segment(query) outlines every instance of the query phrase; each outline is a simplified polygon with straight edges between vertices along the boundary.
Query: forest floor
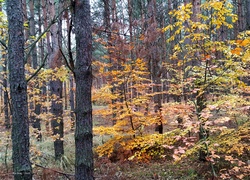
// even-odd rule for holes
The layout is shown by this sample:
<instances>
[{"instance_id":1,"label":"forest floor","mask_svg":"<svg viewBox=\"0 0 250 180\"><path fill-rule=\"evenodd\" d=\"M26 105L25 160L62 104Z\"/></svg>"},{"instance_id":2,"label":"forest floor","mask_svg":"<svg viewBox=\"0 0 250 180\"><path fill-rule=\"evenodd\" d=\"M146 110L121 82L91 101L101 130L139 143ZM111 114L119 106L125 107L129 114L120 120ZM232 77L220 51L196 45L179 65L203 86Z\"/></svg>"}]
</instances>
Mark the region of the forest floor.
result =
<instances>
[{"instance_id":1,"label":"forest floor","mask_svg":"<svg viewBox=\"0 0 250 180\"><path fill-rule=\"evenodd\" d=\"M171 161L163 161L144 163L127 162L117 163L104 163L101 165L95 167L95 174L96 180L128 180L126 179L135 180L149 180L153 179L162 180L196 180L209 179L205 177L212 176L208 174L209 163L202 163L198 161L192 160L187 160L180 163L176 164Z\"/></svg>"},{"instance_id":2,"label":"forest floor","mask_svg":"<svg viewBox=\"0 0 250 180\"><path fill-rule=\"evenodd\" d=\"M94 162L95 160L94 175L96 180L150 180L154 179L163 180L190 180L221 179L219 178L212 178L212 170L210 162L202 162L198 160L198 154L196 154L180 161L178 163L174 163L173 159L161 159L145 162L136 162L127 160L123 161L112 162L109 158L95 156ZM69 179L73 180L74 168L74 143L74 135L73 131L67 130L65 133L65 155L61 162L57 162L53 161L53 141L50 136L44 137L43 142L37 142L34 137L31 140L31 161L42 166L33 166L34 179L39 180L64 180ZM0 146L0 180L10 180L14 178L11 171L11 145L10 134L1 128L0 133L1 137ZM106 125L110 125L110 122L96 115L93 115L94 126ZM94 136L94 145L95 147L102 144L110 138L110 136ZM70 129L70 118L66 117L65 120L65 129ZM93 107L96 109L106 107Z\"/></svg>"}]
</instances>

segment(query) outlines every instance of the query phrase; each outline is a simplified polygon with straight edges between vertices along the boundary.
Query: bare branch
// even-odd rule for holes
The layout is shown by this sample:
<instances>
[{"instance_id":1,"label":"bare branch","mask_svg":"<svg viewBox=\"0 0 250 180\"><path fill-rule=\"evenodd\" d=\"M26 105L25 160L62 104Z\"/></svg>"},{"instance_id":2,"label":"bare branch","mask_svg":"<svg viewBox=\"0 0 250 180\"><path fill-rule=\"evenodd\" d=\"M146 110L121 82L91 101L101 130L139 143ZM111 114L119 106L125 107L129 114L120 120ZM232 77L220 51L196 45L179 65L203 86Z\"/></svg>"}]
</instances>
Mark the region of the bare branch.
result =
<instances>
[{"instance_id":1,"label":"bare branch","mask_svg":"<svg viewBox=\"0 0 250 180\"><path fill-rule=\"evenodd\" d=\"M27 80L26 79L27 83L34 77L35 77L44 66L47 58L48 56L48 54L47 54L44 59L41 65L36 71L33 75L31 75Z\"/></svg>"}]
</instances>

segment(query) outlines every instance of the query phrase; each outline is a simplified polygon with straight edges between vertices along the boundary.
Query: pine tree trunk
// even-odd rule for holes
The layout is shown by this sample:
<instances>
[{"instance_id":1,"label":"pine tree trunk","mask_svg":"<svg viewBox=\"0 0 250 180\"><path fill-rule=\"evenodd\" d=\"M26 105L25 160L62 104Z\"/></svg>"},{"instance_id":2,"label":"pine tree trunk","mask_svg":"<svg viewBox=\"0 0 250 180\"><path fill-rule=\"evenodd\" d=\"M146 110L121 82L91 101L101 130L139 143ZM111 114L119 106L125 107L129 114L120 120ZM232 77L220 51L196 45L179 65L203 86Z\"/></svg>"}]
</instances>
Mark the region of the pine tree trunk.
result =
<instances>
[{"instance_id":1,"label":"pine tree trunk","mask_svg":"<svg viewBox=\"0 0 250 180\"><path fill-rule=\"evenodd\" d=\"M53 134L56 139L54 142L54 146L55 158L56 160L60 160L64 153L63 139L64 133L63 116L63 108L62 97L63 85L62 81L58 78L50 81L50 89L52 100L51 108L51 112L53 116L51 122L51 126ZM57 24L53 24L51 27L51 34L52 50L49 61L49 65L51 69L61 68L62 64L62 56L59 50L59 29ZM54 0L49 1L50 16L51 20L55 17L55 10L56 12Z\"/></svg>"},{"instance_id":2,"label":"pine tree trunk","mask_svg":"<svg viewBox=\"0 0 250 180\"><path fill-rule=\"evenodd\" d=\"M247 4L246 11L246 18L245 16L246 22L246 29L249 30L250 30L250 17L249 19L250 15L250 0L246 0L246 6Z\"/></svg>"},{"instance_id":3,"label":"pine tree trunk","mask_svg":"<svg viewBox=\"0 0 250 180\"><path fill-rule=\"evenodd\" d=\"M22 1L22 5L23 11L24 22L27 22L28 21L27 8L27 1ZM25 41L28 40L29 36L29 30L28 29L24 29L24 37Z\"/></svg>"},{"instance_id":4,"label":"pine tree trunk","mask_svg":"<svg viewBox=\"0 0 250 180\"><path fill-rule=\"evenodd\" d=\"M10 90L11 103L12 115L12 149L13 171L15 180L32 180L32 172L31 163L29 157L29 125L28 114L27 91L27 83L25 78L24 59L24 36L22 2L19 0L7 0L6 5L7 5L8 29L9 36L8 47L9 74Z\"/></svg>"},{"instance_id":5,"label":"pine tree trunk","mask_svg":"<svg viewBox=\"0 0 250 180\"><path fill-rule=\"evenodd\" d=\"M73 130L75 126L75 112L74 114L75 108L75 101L74 86L74 80L72 75L70 75L70 92L69 90L70 98L69 96L70 100L69 99L70 103L70 107L71 113L70 111L71 123L71 130Z\"/></svg>"},{"instance_id":6,"label":"pine tree trunk","mask_svg":"<svg viewBox=\"0 0 250 180\"><path fill-rule=\"evenodd\" d=\"M75 141L75 180L93 180L93 154L92 150L93 146L92 139L93 141L92 124L92 110L91 97L92 75L91 65L92 47L92 33L90 11L90 4L89 0L75 0L74 13L75 11L74 18L75 31L76 47L76 61L74 73L75 73L76 91L76 106L75 110L76 118Z\"/></svg>"},{"instance_id":7,"label":"pine tree trunk","mask_svg":"<svg viewBox=\"0 0 250 180\"><path fill-rule=\"evenodd\" d=\"M161 94L159 94L161 91L161 62L162 64L159 54L159 49L158 45L157 38L161 34L157 34L157 28L155 24L157 23L157 13L156 2L155 0L151 0L148 5L149 6L148 11L149 17L150 15L148 22L149 20L150 24L147 30L148 34L148 36L155 36L155 37L148 41L149 55L148 54L149 62L149 66L151 78L154 84L153 89L153 93L156 93L153 98L154 104L154 110L156 114L157 118L156 127L155 126L155 131L157 131L161 134L163 134L163 128L161 111L162 105L162 98Z\"/></svg>"},{"instance_id":8,"label":"pine tree trunk","mask_svg":"<svg viewBox=\"0 0 250 180\"><path fill-rule=\"evenodd\" d=\"M3 71L5 74L3 81L4 97L4 117L5 127L6 129L10 129L11 125L10 123L9 110L9 100L7 86L8 88L7 79L7 59L5 59L4 62ZM2 55L3 59L6 58L5 55Z\"/></svg>"},{"instance_id":9,"label":"pine tree trunk","mask_svg":"<svg viewBox=\"0 0 250 180\"><path fill-rule=\"evenodd\" d=\"M64 153L63 140L62 141L64 134L63 127L63 121L62 117L63 111L63 106L61 101L62 99L62 83L60 80L50 81L51 95L52 95L56 97L56 98L52 100L51 111L51 112L53 115L53 119L51 120L51 124L52 132L56 139L54 142L54 148L55 158L56 160L60 160L60 159Z\"/></svg>"},{"instance_id":10,"label":"pine tree trunk","mask_svg":"<svg viewBox=\"0 0 250 180\"><path fill-rule=\"evenodd\" d=\"M41 105L39 103L32 101L30 107L32 107L31 111L33 111L32 115L31 115L30 119L32 123L32 127L35 129L35 133L37 138L37 140L41 140L42 136L40 132L41 130L41 123L40 125L41 120L38 117L39 113L40 115L40 111L39 109ZM30 35L31 37L35 37L36 33L35 26L35 14L34 10L35 4L34 0L30 0L29 5L30 15L29 19ZM35 45L33 49L31 49L31 64L34 69L37 69L38 65L37 49ZM30 97L34 96L34 94L33 93ZM33 88L39 88L35 86L34 86Z\"/></svg>"}]
</instances>

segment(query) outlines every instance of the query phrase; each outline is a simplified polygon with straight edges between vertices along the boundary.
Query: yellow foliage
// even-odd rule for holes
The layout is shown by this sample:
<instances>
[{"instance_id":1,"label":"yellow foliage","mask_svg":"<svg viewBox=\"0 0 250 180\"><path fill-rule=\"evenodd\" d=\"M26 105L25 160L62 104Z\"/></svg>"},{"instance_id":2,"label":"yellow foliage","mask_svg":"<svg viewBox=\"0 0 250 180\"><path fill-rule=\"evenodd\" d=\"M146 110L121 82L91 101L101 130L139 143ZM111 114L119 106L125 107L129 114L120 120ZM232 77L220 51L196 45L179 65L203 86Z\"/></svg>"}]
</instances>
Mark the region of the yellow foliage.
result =
<instances>
[{"instance_id":1,"label":"yellow foliage","mask_svg":"<svg viewBox=\"0 0 250 180\"><path fill-rule=\"evenodd\" d=\"M143 162L156 158L172 158L173 145L179 141L181 136L182 137L184 136L189 132L178 129L172 131L162 134L164 135L158 134L153 134L141 136L137 136L134 139L132 135L123 136L117 135L108 141L104 144L96 148L96 152L97 152L99 156L107 156L110 158L116 156L117 160L126 160L124 159L119 159L119 158L123 153L127 151L131 152L129 156L125 159L136 161L143 161Z\"/></svg>"}]
</instances>

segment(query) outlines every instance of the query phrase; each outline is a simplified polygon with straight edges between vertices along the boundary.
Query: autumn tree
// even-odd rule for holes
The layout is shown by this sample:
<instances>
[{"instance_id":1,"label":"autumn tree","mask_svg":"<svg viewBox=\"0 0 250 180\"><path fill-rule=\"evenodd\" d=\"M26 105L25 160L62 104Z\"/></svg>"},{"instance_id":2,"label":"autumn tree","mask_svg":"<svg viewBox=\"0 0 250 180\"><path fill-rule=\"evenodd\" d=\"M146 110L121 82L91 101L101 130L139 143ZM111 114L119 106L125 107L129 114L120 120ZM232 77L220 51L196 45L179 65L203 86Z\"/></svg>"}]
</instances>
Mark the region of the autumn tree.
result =
<instances>
[{"instance_id":1,"label":"autumn tree","mask_svg":"<svg viewBox=\"0 0 250 180\"><path fill-rule=\"evenodd\" d=\"M180 78L182 93L183 93L184 86L188 90L189 98L194 103L199 124L200 139L205 141L208 136L207 128L204 128L204 123L207 119L203 113L207 106L207 101L208 93L221 93L225 92L230 93L232 86L242 84L239 80L241 75L246 73L243 67L244 62L236 58L234 54L240 54L241 49L236 48L230 52L230 47L236 44L227 39L223 38L224 34L220 33L222 26L224 30L233 28L233 23L237 20L236 16L232 12L232 6L230 3L213 1L214 2L206 2L201 5L201 10L205 14L199 15L198 13L196 18L192 17L193 5L190 3L179 7L179 9L171 12L171 14L179 20L173 25L167 26L165 30L170 30L174 27L179 27L173 36L168 39L169 43L174 40L176 35L181 34L185 36L174 46L174 51L171 58L179 63L176 65L179 66L181 75ZM230 78L230 86L226 83ZM205 159L203 152L203 157L200 156L200 159ZM199 16L200 20L196 21ZM212 12L207 14L204 12ZM228 89L224 89L226 85Z\"/></svg>"},{"instance_id":2,"label":"autumn tree","mask_svg":"<svg viewBox=\"0 0 250 180\"><path fill-rule=\"evenodd\" d=\"M22 5L21 1L17 0L8 0L6 3L7 7L8 27L9 38L8 43L8 52L9 72L10 94L11 99L12 129L12 156L13 164L14 180L20 180L25 179L27 180L32 179L32 172L31 163L29 157L29 122L28 115L27 92L27 83L25 78L24 59L24 32L23 23L24 25L22 10Z\"/></svg>"}]
</instances>

